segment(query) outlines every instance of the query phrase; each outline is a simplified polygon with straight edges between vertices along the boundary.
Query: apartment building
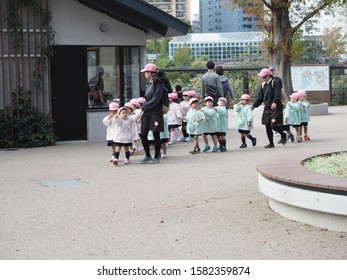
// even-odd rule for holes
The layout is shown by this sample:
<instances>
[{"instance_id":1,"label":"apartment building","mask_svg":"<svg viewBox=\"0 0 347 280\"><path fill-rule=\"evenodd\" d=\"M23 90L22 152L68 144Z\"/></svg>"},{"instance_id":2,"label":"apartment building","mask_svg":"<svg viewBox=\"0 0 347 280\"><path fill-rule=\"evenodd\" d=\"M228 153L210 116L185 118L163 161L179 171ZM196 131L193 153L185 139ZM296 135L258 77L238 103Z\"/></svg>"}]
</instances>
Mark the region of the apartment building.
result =
<instances>
[{"instance_id":1,"label":"apartment building","mask_svg":"<svg viewBox=\"0 0 347 280\"><path fill-rule=\"evenodd\" d=\"M162 10L170 14L180 20L184 22L190 21L190 0L145 0L145 1Z\"/></svg>"}]
</instances>

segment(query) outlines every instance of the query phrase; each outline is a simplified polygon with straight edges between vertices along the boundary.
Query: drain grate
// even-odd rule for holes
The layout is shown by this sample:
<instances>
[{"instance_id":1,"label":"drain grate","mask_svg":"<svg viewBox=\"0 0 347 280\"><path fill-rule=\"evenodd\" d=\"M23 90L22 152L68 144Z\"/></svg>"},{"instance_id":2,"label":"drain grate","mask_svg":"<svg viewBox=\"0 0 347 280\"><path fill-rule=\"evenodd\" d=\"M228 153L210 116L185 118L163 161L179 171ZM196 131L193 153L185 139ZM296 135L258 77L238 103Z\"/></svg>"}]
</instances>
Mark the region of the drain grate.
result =
<instances>
[{"instance_id":1,"label":"drain grate","mask_svg":"<svg viewBox=\"0 0 347 280\"><path fill-rule=\"evenodd\" d=\"M82 186L87 184L87 183L80 180L65 180L61 181L51 181L38 183L41 185L45 187L65 187L78 186Z\"/></svg>"}]
</instances>

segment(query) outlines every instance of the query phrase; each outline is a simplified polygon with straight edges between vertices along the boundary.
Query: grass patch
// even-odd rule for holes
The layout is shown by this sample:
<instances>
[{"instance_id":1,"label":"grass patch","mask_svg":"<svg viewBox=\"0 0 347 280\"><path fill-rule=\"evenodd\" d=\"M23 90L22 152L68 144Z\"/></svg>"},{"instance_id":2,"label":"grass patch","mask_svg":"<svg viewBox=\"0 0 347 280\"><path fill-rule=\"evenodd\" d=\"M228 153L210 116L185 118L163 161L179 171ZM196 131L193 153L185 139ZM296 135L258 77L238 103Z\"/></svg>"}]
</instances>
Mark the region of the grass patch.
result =
<instances>
[{"instance_id":1,"label":"grass patch","mask_svg":"<svg viewBox=\"0 0 347 280\"><path fill-rule=\"evenodd\" d=\"M332 154L313 157L304 161L303 166L308 169L322 174L329 175L337 177L342 177L347 178L347 152L340 152L338 153L334 153Z\"/></svg>"}]
</instances>

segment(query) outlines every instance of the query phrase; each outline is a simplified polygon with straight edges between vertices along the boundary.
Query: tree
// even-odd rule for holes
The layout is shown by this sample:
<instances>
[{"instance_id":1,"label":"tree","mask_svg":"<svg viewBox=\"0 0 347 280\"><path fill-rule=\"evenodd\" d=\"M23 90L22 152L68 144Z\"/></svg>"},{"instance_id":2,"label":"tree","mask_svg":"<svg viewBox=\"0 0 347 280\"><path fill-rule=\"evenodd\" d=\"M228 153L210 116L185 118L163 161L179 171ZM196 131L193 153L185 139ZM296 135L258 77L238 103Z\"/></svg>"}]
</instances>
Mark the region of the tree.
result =
<instances>
[{"instance_id":1,"label":"tree","mask_svg":"<svg viewBox=\"0 0 347 280\"><path fill-rule=\"evenodd\" d=\"M332 11L333 7L337 5L341 5L347 3L347 0L318 0L314 1L302 0L231 0L235 4L239 5L244 9L245 13L256 15L260 22L262 27L269 37L267 47L270 57L270 64L276 66L278 75L283 78L284 86L287 92L292 92L291 69L292 54L293 40L295 33L314 16L318 16L321 11ZM290 14L295 14L295 11L298 14L297 21L294 26L294 21L291 21Z\"/></svg>"},{"instance_id":2,"label":"tree","mask_svg":"<svg viewBox=\"0 0 347 280\"><path fill-rule=\"evenodd\" d=\"M342 27L333 27L327 29L323 31L323 35L322 39L323 45L326 55L326 59L333 62L338 62L338 59L340 55L345 54L347 53L347 35L342 33Z\"/></svg>"}]
</instances>

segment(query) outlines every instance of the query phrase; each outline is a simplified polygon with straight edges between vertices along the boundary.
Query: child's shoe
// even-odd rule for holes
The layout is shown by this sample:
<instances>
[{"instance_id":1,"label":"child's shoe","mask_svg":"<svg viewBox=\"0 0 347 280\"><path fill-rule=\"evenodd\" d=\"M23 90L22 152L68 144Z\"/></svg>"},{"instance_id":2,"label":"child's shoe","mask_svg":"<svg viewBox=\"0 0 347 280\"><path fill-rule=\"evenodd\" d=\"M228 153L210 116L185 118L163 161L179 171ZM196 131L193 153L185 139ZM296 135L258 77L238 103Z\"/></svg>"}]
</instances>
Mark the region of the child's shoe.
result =
<instances>
[{"instance_id":1,"label":"child's shoe","mask_svg":"<svg viewBox=\"0 0 347 280\"><path fill-rule=\"evenodd\" d=\"M216 146L214 147L213 148L212 152L217 153L215 152L219 152L219 148Z\"/></svg>"},{"instance_id":2,"label":"child's shoe","mask_svg":"<svg viewBox=\"0 0 347 280\"><path fill-rule=\"evenodd\" d=\"M297 136L296 138L297 142L300 142L298 143L302 142L302 140L301 136Z\"/></svg>"},{"instance_id":3,"label":"child's shoe","mask_svg":"<svg viewBox=\"0 0 347 280\"><path fill-rule=\"evenodd\" d=\"M293 133L292 135L291 133L290 138L291 142L294 142L295 140Z\"/></svg>"},{"instance_id":4,"label":"child's shoe","mask_svg":"<svg viewBox=\"0 0 347 280\"><path fill-rule=\"evenodd\" d=\"M210 146L208 145L206 145L203 150L203 152L206 152L210 150Z\"/></svg>"},{"instance_id":5,"label":"child's shoe","mask_svg":"<svg viewBox=\"0 0 347 280\"><path fill-rule=\"evenodd\" d=\"M169 141L168 144L169 145L174 145L176 142L176 140L171 140L173 141Z\"/></svg>"},{"instance_id":6,"label":"child's shoe","mask_svg":"<svg viewBox=\"0 0 347 280\"><path fill-rule=\"evenodd\" d=\"M164 154L163 153L162 158L167 158L167 156L168 155Z\"/></svg>"},{"instance_id":7,"label":"child's shoe","mask_svg":"<svg viewBox=\"0 0 347 280\"><path fill-rule=\"evenodd\" d=\"M124 161L124 165L129 165L130 164L130 160L129 159L125 159Z\"/></svg>"},{"instance_id":8,"label":"child's shoe","mask_svg":"<svg viewBox=\"0 0 347 280\"><path fill-rule=\"evenodd\" d=\"M251 139L252 143L253 148L255 145L256 147L257 141L257 140L254 136L252 141Z\"/></svg>"},{"instance_id":9,"label":"child's shoe","mask_svg":"<svg viewBox=\"0 0 347 280\"><path fill-rule=\"evenodd\" d=\"M118 164L118 159L116 157L113 161L113 164L117 166Z\"/></svg>"},{"instance_id":10,"label":"child's shoe","mask_svg":"<svg viewBox=\"0 0 347 280\"><path fill-rule=\"evenodd\" d=\"M192 154L196 154L196 148L195 147L189 152Z\"/></svg>"},{"instance_id":11,"label":"child's shoe","mask_svg":"<svg viewBox=\"0 0 347 280\"><path fill-rule=\"evenodd\" d=\"M307 134L306 136L305 134L304 139L305 141L309 141L310 139Z\"/></svg>"},{"instance_id":12,"label":"child's shoe","mask_svg":"<svg viewBox=\"0 0 347 280\"><path fill-rule=\"evenodd\" d=\"M114 154L110 160L110 162L114 162L113 161L115 158Z\"/></svg>"},{"instance_id":13,"label":"child's shoe","mask_svg":"<svg viewBox=\"0 0 347 280\"><path fill-rule=\"evenodd\" d=\"M198 147L196 147L196 152L199 153L201 152L201 149Z\"/></svg>"},{"instance_id":14,"label":"child's shoe","mask_svg":"<svg viewBox=\"0 0 347 280\"><path fill-rule=\"evenodd\" d=\"M247 144L242 143L240 147L238 148L247 148Z\"/></svg>"}]
</instances>

